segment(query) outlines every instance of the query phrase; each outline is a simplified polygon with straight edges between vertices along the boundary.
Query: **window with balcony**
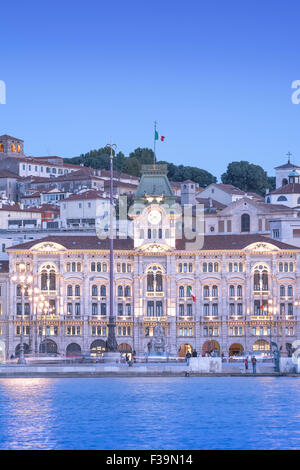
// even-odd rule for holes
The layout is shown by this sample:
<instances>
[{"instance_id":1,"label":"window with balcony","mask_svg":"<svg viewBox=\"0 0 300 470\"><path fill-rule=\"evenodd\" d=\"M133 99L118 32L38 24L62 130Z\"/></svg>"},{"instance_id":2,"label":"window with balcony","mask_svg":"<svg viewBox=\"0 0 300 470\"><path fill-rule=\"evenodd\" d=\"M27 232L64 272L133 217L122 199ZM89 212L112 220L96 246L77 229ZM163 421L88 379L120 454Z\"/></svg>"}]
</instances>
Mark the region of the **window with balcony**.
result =
<instances>
[{"instance_id":1,"label":"window with balcony","mask_svg":"<svg viewBox=\"0 0 300 470\"><path fill-rule=\"evenodd\" d=\"M41 270L41 290L46 291L44 290L51 291L55 291L56 289L56 269L54 265L44 265Z\"/></svg>"}]
</instances>

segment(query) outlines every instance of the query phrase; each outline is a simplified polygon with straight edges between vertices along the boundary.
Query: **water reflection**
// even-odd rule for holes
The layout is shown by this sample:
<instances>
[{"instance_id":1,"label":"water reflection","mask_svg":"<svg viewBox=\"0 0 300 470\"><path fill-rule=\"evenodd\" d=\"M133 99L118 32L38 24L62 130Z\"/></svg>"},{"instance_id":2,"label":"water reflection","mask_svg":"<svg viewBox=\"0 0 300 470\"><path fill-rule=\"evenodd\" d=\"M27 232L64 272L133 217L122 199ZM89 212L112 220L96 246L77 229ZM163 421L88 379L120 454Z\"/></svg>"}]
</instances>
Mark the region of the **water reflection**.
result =
<instances>
[{"instance_id":1,"label":"water reflection","mask_svg":"<svg viewBox=\"0 0 300 470\"><path fill-rule=\"evenodd\" d=\"M39 449L55 446L55 440L52 435L52 428L55 412L53 401L51 396L52 390L52 386L51 379L43 379L37 378L27 379L20 378L12 379L2 380L0 384L1 403L0 414L1 424L4 420L6 432L1 437L1 448L16 449L28 449L32 448Z\"/></svg>"},{"instance_id":2,"label":"water reflection","mask_svg":"<svg viewBox=\"0 0 300 470\"><path fill-rule=\"evenodd\" d=\"M188 378L100 379L0 379L0 449L231 449L295 449L300 447L299 407L300 403L300 378Z\"/></svg>"}]
</instances>

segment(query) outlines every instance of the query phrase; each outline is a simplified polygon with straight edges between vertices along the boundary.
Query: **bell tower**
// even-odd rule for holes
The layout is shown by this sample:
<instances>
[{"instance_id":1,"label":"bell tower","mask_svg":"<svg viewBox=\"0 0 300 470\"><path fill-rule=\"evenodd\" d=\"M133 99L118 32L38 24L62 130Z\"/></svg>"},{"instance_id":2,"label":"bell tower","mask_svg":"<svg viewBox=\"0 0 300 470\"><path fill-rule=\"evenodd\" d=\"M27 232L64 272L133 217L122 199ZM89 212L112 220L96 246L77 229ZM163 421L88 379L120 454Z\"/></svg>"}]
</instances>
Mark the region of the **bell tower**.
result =
<instances>
[{"instance_id":1,"label":"bell tower","mask_svg":"<svg viewBox=\"0 0 300 470\"><path fill-rule=\"evenodd\" d=\"M23 140L12 137L5 134L0 136L0 158L15 157L24 157L24 142Z\"/></svg>"}]
</instances>

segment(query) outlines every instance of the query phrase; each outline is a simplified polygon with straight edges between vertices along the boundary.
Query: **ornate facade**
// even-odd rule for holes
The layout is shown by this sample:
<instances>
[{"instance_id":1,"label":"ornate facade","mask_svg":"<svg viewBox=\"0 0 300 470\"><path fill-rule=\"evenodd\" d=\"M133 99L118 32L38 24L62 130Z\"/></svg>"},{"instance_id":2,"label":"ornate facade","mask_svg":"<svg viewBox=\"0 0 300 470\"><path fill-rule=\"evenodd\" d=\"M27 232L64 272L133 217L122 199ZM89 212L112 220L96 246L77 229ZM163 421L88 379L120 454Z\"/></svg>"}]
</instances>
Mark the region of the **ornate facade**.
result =
<instances>
[{"instance_id":1,"label":"ornate facade","mask_svg":"<svg viewBox=\"0 0 300 470\"><path fill-rule=\"evenodd\" d=\"M136 351L137 356L142 356L149 351L154 329L158 323L164 329L167 354L184 356L188 349L195 349L200 354L211 353L229 355L252 351L268 353L271 342L288 345L300 337L298 318L300 295L299 275L300 269L300 249L257 234L231 235L206 235L203 244L193 244L177 237L179 214L173 207L174 195L165 174L153 171L143 176L137 192L138 208L130 214L133 219L133 238L115 239L114 266L114 310L116 318L116 336L120 351ZM52 236L9 248L9 272L0 273L1 288L8 294L2 298L1 343L7 357L19 351L22 311L25 350L49 351L61 354L94 353L105 350L109 309L109 240L91 236ZM30 286L21 286L18 282L21 266L31 277Z\"/></svg>"}]
</instances>

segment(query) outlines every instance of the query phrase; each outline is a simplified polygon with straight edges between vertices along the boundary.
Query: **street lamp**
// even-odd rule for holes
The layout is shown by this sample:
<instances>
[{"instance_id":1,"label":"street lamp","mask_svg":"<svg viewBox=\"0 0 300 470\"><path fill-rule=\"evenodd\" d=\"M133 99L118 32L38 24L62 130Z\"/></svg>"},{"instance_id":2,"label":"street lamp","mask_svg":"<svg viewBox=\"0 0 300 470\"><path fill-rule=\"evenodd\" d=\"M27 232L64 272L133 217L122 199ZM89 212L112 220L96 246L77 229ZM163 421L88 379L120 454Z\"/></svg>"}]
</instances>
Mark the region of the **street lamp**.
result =
<instances>
[{"instance_id":1,"label":"street lamp","mask_svg":"<svg viewBox=\"0 0 300 470\"><path fill-rule=\"evenodd\" d=\"M114 311L114 253L114 247L113 243L114 239L113 201L113 150L117 146L111 142L109 146L110 150L110 309L108 325L108 329L107 348L108 352L117 352L118 346L116 339L115 332L116 327Z\"/></svg>"},{"instance_id":2,"label":"street lamp","mask_svg":"<svg viewBox=\"0 0 300 470\"><path fill-rule=\"evenodd\" d=\"M24 315L24 295L26 291L32 282L33 278L31 274L26 274L26 266L23 262L19 266L19 272L12 276L12 281L20 285L21 291L21 320L20 343L20 352L18 362L18 364L22 365L26 364L26 360L24 354L24 335L23 331Z\"/></svg>"}]
</instances>

